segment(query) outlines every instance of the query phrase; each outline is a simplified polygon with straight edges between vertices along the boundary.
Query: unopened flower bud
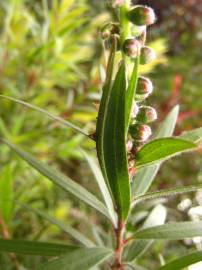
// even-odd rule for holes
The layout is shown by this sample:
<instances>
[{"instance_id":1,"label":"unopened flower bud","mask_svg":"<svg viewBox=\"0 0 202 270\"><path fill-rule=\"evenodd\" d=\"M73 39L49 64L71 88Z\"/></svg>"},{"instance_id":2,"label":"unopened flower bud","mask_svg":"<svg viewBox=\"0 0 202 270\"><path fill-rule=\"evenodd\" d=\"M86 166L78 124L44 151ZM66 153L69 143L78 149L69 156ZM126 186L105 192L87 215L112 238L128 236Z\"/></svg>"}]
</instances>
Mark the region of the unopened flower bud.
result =
<instances>
[{"instance_id":1,"label":"unopened flower bud","mask_svg":"<svg viewBox=\"0 0 202 270\"><path fill-rule=\"evenodd\" d=\"M133 146L133 142L130 140L128 140L126 144L126 148L127 152L130 152L132 150Z\"/></svg>"},{"instance_id":2,"label":"unopened flower bud","mask_svg":"<svg viewBox=\"0 0 202 270\"><path fill-rule=\"evenodd\" d=\"M119 35L120 33L120 28L118 23L108 23L106 24L102 27L100 31L101 33L101 38L105 40L110 38L112 34L113 36L114 34Z\"/></svg>"},{"instance_id":3,"label":"unopened flower bud","mask_svg":"<svg viewBox=\"0 0 202 270\"><path fill-rule=\"evenodd\" d=\"M152 8L145 6L136 6L128 12L128 17L130 21L136 25L140 26L145 25L149 25L153 24L156 20L156 17L154 12Z\"/></svg>"},{"instance_id":4,"label":"unopened flower bud","mask_svg":"<svg viewBox=\"0 0 202 270\"><path fill-rule=\"evenodd\" d=\"M153 85L151 81L147 78L143 77L139 77L138 80L136 94L136 98L140 100L142 100L148 97L153 91Z\"/></svg>"},{"instance_id":5,"label":"unopened flower bud","mask_svg":"<svg viewBox=\"0 0 202 270\"><path fill-rule=\"evenodd\" d=\"M132 112L131 116L132 118L136 118L137 115L139 111L139 108L137 104L135 103L134 103L132 108Z\"/></svg>"},{"instance_id":6,"label":"unopened flower bud","mask_svg":"<svg viewBox=\"0 0 202 270\"><path fill-rule=\"evenodd\" d=\"M151 129L148 125L142 124L144 125L140 124L135 124L130 126L129 131L133 139L140 142L144 142L148 140L148 139L151 135L152 134Z\"/></svg>"},{"instance_id":7,"label":"unopened flower bud","mask_svg":"<svg viewBox=\"0 0 202 270\"><path fill-rule=\"evenodd\" d=\"M128 38L130 39L126 39L123 45L123 50L126 55L132 58L136 58L138 55L140 51L140 43L137 39L133 38Z\"/></svg>"},{"instance_id":8,"label":"unopened flower bud","mask_svg":"<svg viewBox=\"0 0 202 270\"><path fill-rule=\"evenodd\" d=\"M157 118L157 114L156 110L152 107L148 106L142 106L139 108L139 112L136 118L137 121L143 123L149 123L155 121Z\"/></svg>"},{"instance_id":9,"label":"unopened flower bud","mask_svg":"<svg viewBox=\"0 0 202 270\"><path fill-rule=\"evenodd\" d=\"M151 62L156 59L156 54L153 48L144 46L144 47L141 48L140 59L140 64L144 65L145 64L149 64Z\"/></svg>"}]
</instances>

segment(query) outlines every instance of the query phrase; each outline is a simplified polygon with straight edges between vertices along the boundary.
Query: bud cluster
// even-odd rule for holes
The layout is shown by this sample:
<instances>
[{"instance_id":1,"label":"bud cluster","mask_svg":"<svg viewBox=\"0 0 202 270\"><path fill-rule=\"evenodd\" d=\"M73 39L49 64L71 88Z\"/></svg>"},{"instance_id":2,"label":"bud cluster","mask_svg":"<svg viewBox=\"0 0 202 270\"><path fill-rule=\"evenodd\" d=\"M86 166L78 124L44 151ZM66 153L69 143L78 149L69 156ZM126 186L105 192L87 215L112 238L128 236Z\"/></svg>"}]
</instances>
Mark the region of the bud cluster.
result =
<instances>
[{"instance_id":1,"label":"bud cluster","mask_svg":"<svg viewBox=\"0 0 202 270\"><path fill-rule=\"evenodd\" d=\"M155 22L156 18L155 14L152 8L142 5L132 6L130 10L125 9L124 17L128 22L131 29L129 36L125 38L124 33L124 29L121 29L122 23L107 23L100 29L101 37L104 41L106 46L111 44L112 40L116 39L116 49L121 49L124 54L132 60L126 62L130 63L138 58L137 64L144 65L153 61L156 57L155 51L151 48L145 45L146 39L146 34L147 26L152 24ZM153 84L147 77L139 76L137 80L133 105L132 109L126 148L128 156L128 170L131 179L136 171L134 171L135 165L135 156L139 148L143 144L148 140L152 133L150 126L148 124L156 120L157 116L155 109L142 103L153 91ZM126 1L122 0L113 0L112 2L114 7L122 7ZM137 28L137 34L132 30Z\"/></svg>"},{"instance_id":2,"label":"bud cluster","mask_svg":"<svg viewBox=\"0 0 202 270\"><path fill-rule=\"evenodd\" d=\"M150 126L148 124L156 120L157 116L156 110L150 106L146 106L140 103L143 101L153 92L153 85L149 78L139 76L137 81L137 85L135 95L135 99L132 110L131 115L131 122L129 128L128 140L126 145L128 156L128 167L130 178L134 177L134 160L136 153L141 145L145 143L148 140L152 133ZM139 64L144 65L149 63L156 59L156 53L151 47L145 46L146 32L146 26L154 23L156 19L154 12L151 8L144 6L136 6L128 12L128 17L129 21L139 27L145 26L145 32L139 39L135 37L128 38L124 41L123 45L123 50L124 54L132 59L139 57Z\"/></svg>"}]
</instances>

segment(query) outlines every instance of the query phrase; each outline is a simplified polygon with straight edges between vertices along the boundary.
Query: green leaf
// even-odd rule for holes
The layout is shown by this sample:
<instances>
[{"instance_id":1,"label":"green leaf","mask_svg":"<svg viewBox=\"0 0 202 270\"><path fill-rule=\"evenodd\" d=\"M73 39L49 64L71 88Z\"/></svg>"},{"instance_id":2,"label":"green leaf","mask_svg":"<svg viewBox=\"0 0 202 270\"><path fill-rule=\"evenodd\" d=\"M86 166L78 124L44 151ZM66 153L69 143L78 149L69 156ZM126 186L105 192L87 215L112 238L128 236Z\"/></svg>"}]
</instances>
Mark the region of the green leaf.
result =
<instances>
[{"instance_id":1,"label":"green leaf","mask_svg":"<svg viewBox=\"0 0 202 270\"><path fill-rule=\"evenodd\" d=\"M128 215L130 208L130 184L128 172L127 156L126 152L125 131L125 97L126 89L125 68L124 63L122 63L117 73L109 98L108 102L105 106L106 118L104 122L103 132L100 133L99 125L102 124L102 120L98 121L97 138L97 142L98 156L101 156L100 160L103 160L106 176L112 192L119 214L122 219L126 219ZM100 152L101 147L102 151Z\"/></svg>"},{"instance_id":2,"label":"green leaf","mask_svg":"<svg viewBox=\"0 0 202 270\"><path fill-rule=\"evenodd\" d=\"M197 251L181 257L170 262L164 265L157 269L158 270L179 270L184 269L184 268L189 266L198 262L202 262L202 251Z\"/></svg>"},{"instance_id":3,"label":"green leaf","mask_svg":"<svg viewBox=\"0 0 202 270\"><path fill-rule=\"evenodd\" d=\"M202 142L202 128L198 128L190 131L183 132L179 137L180 138L193 142L197 144L201 144Z\"/></svg>"},{"instance_id":4,"label":"green leaf","mask_svg":"<svg viewBox=\"0 0 202 270\"><path fill-rule=\"evenodd\" d=\"M184 140L172 137L168 138L164 138L153 140L143 146L137 154L136 157L136 164L137 168L143 167L157 162L166 160L177 155L182 153L185 152L196 149L197 145L189 141Z\"/></svg>"},{"instance_id":5,"label":"green leaf","mask_svg":"<svg viewBox=\"0 0 202 270\"><path fill-rule=\"evenodd\" d=\"M187 221L189 222L184 222L172 223L148 228L139 230L134 234L134 238L139 239L158 239L177 240L191 238L199 236L202 236L202 221L198 222L193 222Z\"/></svg>"},{"instance_id":6,"label":"green leaf","mask_svg":"<svg viewBox=\"0 0 202 270\"><path fill-rule=\"evenodd\" d=\"M54 183L64 189L65 191L69 192L82 201L89 205L93 208L100 212L108 218L110 219L108 212L108 211L102 202L101 202L93 195L88 191L78 184L65 175L53 168L36 159L31 155L21 149L17 146L5 140L1 140L5 143L12 149L23 159L27 162L34 168L43 175L45 176Z\"/></svg>"},{"instance_id":7,"label":"green leaf","mask_svg":"<svg viewBox=\"0 0 202 270\"><path fill-rule=\"evenodd\" d=\"M0 204L0 218L1 216L6 223L7 223L11 220L13 205L12 201L13 199L13 183L12 170L12 166L10 165L6 165L1 172L0 179L0 199L1 197Z\"/></svg>"},{"instance_id":8,"label":"green leaf","mask_svg":"<svg viewBox=\"0 0 202 270\"><path fill-rule=\"evenodd\" d=\"M112 255L112 251L108 249L104 248L94 248L90 249L84 249L78 250L70 254L64 255L57 259L43 265L39 266L37 270L59 270L57 269L64 270L75 270L87 270L100 264L105 261Z\"/></svg>"},{"instance_id":9,"label":"green leaf","mask_svg":"<svg viewBox=\"0 0 202 270\"><path fill-rule=\"evenodd\" d=\"M126 260L131 262L141 255L146 252L153 242L152 240L136 240L132 243L131 243L127 252ZM148 227L160 225L164 224L164 223L166 219L167 212L165 207L161 205L157 205L151 212L146 220L143 225L142 229L148 228Z\"/></svg>"},{"instance_id":10,"label":"green leaf","mask_svg":"<svg viewBox=\"0 0 202 270\"><path fill-rule=\"evenodd\" d=\"M117 223L117 218L116 213L114 209L113 202L108 188L104 179L101 171L97 164L92 156L88 155L85 151L82 151L93 173L99 187L103 198L107 207L112 220L113 220L113 224L115 225L115 228Z\"/></svg>"},{"instance_id":11,"label":"green leaf","mask_svg":"<svg viewBox=\"0 0 202 270\"><path fill-rule=\"evenodd\" d=\"M133 182L132 189L133 196L135 197L139 195L142 195L147 192L152 183L155 178L158 171L161 165L161 163L157 163L146 167L141 168L137 173ZM155 136L155 138L158 138L172 136L177 120L177 119L179 112L179 107L177 104L171 111L167 116L160 126L160 127Z\"/></svg>"},{"instance_id":12,"label":"green leaf","mask_svg":"<svg viewBox=\"0 0 202 270\"><path fill-rule=\"evenodd\" d=\"M50 256L58 256L63 254L67 254L76 251L74 250L80 249L80 247L57 244L41 242L34 241L14 240L10 240L0 239L0 252L11 252L19 254L31 255Z\"/></svg>"},{"instance_id":13,"label":"green leaf","mask_svg":"<svg viewBox=\"0 0 202 270\"><path fill-rule=\"evenodd\" d=\"M37 106L21 100L7 96L3 95L0 95L0 98L2 98L15 102L35 110L44 114L50 118L54 120L59 122L65 126L69 127L78 132L90 138L90 136L89 135L85 133L85 131L68 121L58 116L56 116L53 114Z\"/></svg>"},{"instance_id":14,"label":"green leaf","mask_svg":"<svg viewBox=\"0 0 202 270\"><path fill-rule=\"evenodd\" d=\"M197 191L197 190L202 189L202 184L197 184L195 185L185 186L173 188L165 190L166 189L153 192L147 193L145 195L137 196L134 201L135 204L139 203L146 200L154 200L156 199L169 197L174 196L181 194L186 193Z\"/></svg>"},{"instance_id":15,"label":"green leaf","mask_svg":"<svg viewBox=\"0 0 202 270\"><path fill-rule=\"evenodd\" d=\"M50 222L51 224L55 225L59 228L64 232L69 235L78 242L87 247L94 247L95 245L93 242L84 235L77 230L70 226L68 226L64 224L58 220L44 212L38 209L35 209L30 207L23 204L22 206L33 212L42 217L46 220Z\"/></svg>"},{"instance_id":16,"label":"green leaf","mask_svg":"<svg viewBox=\"0 0 202 270\"><path fill-rule=\"evenodd\" d=\"M133 70L129 84L129 85L126 92L126 98L125 115L125 119L126 133L127 133L130 121L132 108L133 106L134 99L137 86L138 76L138 75L139 57L139 55L135 60Z\"/></svg>"}]
</instances>

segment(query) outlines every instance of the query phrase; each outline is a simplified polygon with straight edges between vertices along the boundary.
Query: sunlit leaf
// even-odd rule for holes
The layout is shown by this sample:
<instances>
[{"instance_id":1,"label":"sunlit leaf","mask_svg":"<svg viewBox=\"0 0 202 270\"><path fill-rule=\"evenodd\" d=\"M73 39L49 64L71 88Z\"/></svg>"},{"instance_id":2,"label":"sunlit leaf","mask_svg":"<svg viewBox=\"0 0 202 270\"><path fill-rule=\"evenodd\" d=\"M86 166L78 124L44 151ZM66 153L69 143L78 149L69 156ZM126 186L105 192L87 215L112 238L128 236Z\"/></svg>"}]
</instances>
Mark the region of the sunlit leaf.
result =
<instances>
[{"instance_id":1,"label":"sunlit leaf","mask_svg":"<svg viewBox=\"0 0 202 270\"><path fill-rule=\"evenodd\" d=\"M151 141L143 146L137 154L136 157L136 164L137 168L143 167L149 165L149 164L153 164L157 162L166 160L182 153L185 152L196 149L197 145L189 141L184 140L176 138L172 137L174 138L166 138L156 139Z\"/></svg>"}]
</instances>

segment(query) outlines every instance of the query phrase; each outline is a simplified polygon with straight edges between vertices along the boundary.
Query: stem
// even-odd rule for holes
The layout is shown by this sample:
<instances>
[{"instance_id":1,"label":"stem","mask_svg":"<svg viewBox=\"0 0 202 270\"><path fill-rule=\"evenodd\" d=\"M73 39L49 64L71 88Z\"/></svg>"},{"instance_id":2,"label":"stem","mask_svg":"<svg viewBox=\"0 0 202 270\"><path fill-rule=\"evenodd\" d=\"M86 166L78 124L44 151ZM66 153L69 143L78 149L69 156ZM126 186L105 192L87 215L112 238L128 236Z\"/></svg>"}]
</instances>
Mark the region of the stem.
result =
<instances>
[{"instance_id":1,"label":"stem","mask_svg":"<svg viewBox=\"0 0 202 270\"><path fill-rule=\"evenodd\" d=\"M120 18L121 36L120 35L121 46L122 46L126 38L129 38L127 37L131 36L131 29L129 20L127 18L127 13L130 7L131 0L125 0L125 4L123 4L120 8ZM130 60L126 58L125 54L122 52L123 59L124 59L126 64L130 65Z\"/></svg>"},{"instance_id":2,"label":"stem","mask_svg":"<svg viewBox=\"0 0 202 270\"><path fill-rule=\"evenodd\" d=\"M124 239L125 223L122 219L119 218L118 227L119 228L115 229L116 239L116 244L115 257L115 261L113 265L112 266L112 270L124 270L124 267L122 263L122 255L124 247Z\"/></svg>"},{"instance_id":3,"label":"stem","mask_svg":"<svg viewBox=\"0 0 202 270\"><path fill-rule=\"evenodd\" d=\"M125 4L122 5L120 9L120 23L122 31L121 32L121 41L122 45L124 41L129 35L130 37L131 32L130 28L130 24L129 20L128 20L126 15L128 11L130 6L130 2L132 1L129 0L125 0Z\"/></svg>"}]
</instances>

